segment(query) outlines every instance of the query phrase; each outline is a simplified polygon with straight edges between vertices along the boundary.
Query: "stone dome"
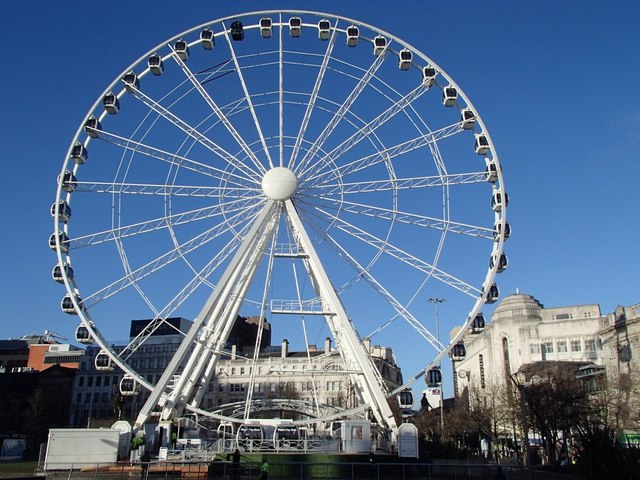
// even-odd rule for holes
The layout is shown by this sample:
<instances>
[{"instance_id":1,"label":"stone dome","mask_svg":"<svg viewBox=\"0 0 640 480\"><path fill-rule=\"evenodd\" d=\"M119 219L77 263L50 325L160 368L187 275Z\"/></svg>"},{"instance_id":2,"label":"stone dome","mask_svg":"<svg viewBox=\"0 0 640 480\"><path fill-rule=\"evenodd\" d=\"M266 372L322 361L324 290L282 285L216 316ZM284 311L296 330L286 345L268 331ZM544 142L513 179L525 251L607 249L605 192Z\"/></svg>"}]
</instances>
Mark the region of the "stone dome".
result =
<instances>
[{"instance_id":1,"label":"stone dome","mask_svg":"<svg viewBox=\"0 0 640 480\"><path fill-rule=\"evenodd\" d=\"M494 310L491 316L493 322L506 318L514 320L524 319L535 320L541 320L541 311L544 307L533 295L518 293L505 297Z\"/></svg>"}]
</instances>

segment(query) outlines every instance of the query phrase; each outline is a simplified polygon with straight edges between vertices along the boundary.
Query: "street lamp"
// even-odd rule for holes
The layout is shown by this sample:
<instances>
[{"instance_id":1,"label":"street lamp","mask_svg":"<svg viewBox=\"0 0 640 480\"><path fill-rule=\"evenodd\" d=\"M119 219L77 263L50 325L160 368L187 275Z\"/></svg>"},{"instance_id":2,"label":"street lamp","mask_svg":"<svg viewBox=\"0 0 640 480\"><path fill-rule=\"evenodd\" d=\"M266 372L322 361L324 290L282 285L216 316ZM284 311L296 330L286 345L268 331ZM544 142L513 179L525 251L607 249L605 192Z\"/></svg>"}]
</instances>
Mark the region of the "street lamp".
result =
<instances>
[{"instance_id":1,"label":"street lamp","mask_svg":"<svg viewBox=\"0 0 640 480\"><path fill-rule=\"evenodd\" d=\"M519 371L514 374L508 376L519 391L519 404L523 432L522 448L528 473L528 479L531 480L532 476L530 448L529 437L529 427L526 409L526 393L525 388L526 376L525 372Z\"/></svg>"},{"instance_id":2,"label":"street lamp","mask_svg":"<svg viewBox=\"0 0 640 480\"><path fill-rule=\"evenodd\" d=\"M433 303L435 308L436 335L439 344L440 343L439 336L439 325L438 304L446 301L445 298L434 297L427 299L427 303ZM440 419L441 433L441 437L443 437L444 433L443 396L443 385L441 381L440 386Z\"/></svg>"}]
</instances>

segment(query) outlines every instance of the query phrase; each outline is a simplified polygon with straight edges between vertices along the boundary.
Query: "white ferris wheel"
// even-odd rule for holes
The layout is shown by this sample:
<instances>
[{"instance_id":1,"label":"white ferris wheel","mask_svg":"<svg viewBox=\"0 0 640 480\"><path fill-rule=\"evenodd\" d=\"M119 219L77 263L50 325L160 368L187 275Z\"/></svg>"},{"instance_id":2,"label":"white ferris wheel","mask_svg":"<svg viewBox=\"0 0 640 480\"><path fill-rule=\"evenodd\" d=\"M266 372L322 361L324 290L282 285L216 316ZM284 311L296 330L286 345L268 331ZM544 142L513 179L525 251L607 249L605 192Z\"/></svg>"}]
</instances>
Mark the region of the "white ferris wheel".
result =
<instances>
[{"instance_id":1,"label":"white ferris wheel","mask_svg":"<svg viewBox=\"0 0 640 480\"><path fill-rule=\"evenodd\" d=\"M216 376L216 363L229 352L228 335L238 314L268 319L273 335L299 339L302 351L319 335L331 337L357 394L359 412L366 408L379 424L395 431L396 426L388 400L437 368L444 356L463 353L463 336L483 327L481 307L498 299L495 277L508 264L502 247L510 232L506 217L507 196L497 153L482 119L458 85L428 56L394 35L358 21L324 13L301 11L259 11L211 21L176 35L146 52L111 83L88 111L70 145L58 179L57 198L52 207L55 228L49 242L58 257L52 276L66 287L61 309L79 317L78 336L95 342L101 350L95 362L123 369L122 392L151 391L136 423L143 424L155 410L166 420L189 410L223 421L239 419L201 405L203 387ZM174 316L194 321L161 378L152 382L133 366L129 357ZM404 374L403 384L392 390L386 386L363 341L391 347ZM466 325L449 341L440 341L427 300L444 296L461 313L455 322ZM106 339L132 318L154 319L126 347L114 349ZM248 394L242 420L252 417L252 395ZM259 334L254 352L262 350Z\"/></svg>"}]
</instances>

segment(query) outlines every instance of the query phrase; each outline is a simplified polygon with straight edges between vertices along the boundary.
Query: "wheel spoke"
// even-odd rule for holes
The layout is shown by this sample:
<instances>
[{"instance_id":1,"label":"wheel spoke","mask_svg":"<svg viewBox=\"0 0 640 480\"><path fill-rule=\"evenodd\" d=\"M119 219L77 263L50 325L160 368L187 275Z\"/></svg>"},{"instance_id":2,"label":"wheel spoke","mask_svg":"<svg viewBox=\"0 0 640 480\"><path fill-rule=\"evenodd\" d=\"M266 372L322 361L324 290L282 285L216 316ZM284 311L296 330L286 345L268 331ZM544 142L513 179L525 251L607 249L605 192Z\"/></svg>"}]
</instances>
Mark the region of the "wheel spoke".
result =
<instances>
[{"instance_id":1,"label":"wheel spoke","mask_svg":"<svg viewBox=\"0 0 640 480\"><path fill-rule=\"evenodd\" d=\"M258 201L259 197L251 198L244 198L227 203L200 208L190 211L157 218L143 222L114 228L96 233L76 237L70 240L70 249L77 249L123 238L164 229L174 226L223 215L228 212L243 211L248 208L252 208Z\"/></svg>"},{"instance_id":2,"label":"wheel spoke","mask_svg":"<svg viewBox=\"0 0 640 480\"><path fill-rule=\"evenodd\" d=\"M197 197L225 199L239 199L246 198L247 193L254 195L259 193L259 188L210 186L200 185L196 186L192 185L170 185L156 184L99 182L77 181L76 192L84 192L129 195L145 195L165 197Z\"/></svg>"}]
</instances>

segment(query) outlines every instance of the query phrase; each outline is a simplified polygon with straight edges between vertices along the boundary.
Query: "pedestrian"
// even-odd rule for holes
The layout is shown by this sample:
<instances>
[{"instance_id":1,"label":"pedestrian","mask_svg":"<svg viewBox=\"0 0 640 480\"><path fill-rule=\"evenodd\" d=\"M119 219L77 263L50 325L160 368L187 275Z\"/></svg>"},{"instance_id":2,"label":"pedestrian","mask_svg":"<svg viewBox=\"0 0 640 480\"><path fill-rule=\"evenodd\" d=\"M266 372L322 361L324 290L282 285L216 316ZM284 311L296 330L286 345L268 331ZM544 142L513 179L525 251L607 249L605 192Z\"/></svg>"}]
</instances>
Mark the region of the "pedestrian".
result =
<instances>
[{"instance_id":1,"label":"pedestrian","mask_svg":"<svg viewBox=\"0 0 640 480\"><path fill-rule=\"evenodd\" d=\"M260 469L260 480L268 480L269 466L269 465L266 459L263 459L263 461L262 465Z\"/></svg>"},{"instance_id":2,"label":"pedestrian","mask_svg":"<svg viewBox=\"0 0 640 480\"><path fill-rule=\"evenodd\" d=\"M145 450L141 457L140 456L141 468L141 480L145 480L147 478L148 474L148 470L150 463L151 457L149 451L145 449Z\"/></svg>"},{"instance_id":3,"label":"pedestrian","mask_svg":"<svg viewBox=\"0 0 640 480\"><path fill-rule=\"evenodd\" d=\"M424 392L422 398L420 402L421 406L421 410L426 411L428 411L430 407L430 405L425 393Z\"/></svg>"},{"instance_id":4,"label":"pedestrian","mask_svg":"<svg viewBox=\"0 0 640 480\"><path fill-rule=\"evenodd\" d=\"M233 480L240 480L240 459L241 457L239 449L236 449L233 454L232 458L233 466L233 472L232 476Z\"/></svg>"}]
</instances>

